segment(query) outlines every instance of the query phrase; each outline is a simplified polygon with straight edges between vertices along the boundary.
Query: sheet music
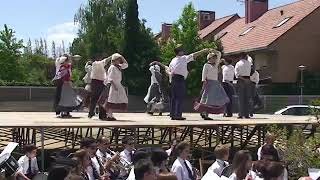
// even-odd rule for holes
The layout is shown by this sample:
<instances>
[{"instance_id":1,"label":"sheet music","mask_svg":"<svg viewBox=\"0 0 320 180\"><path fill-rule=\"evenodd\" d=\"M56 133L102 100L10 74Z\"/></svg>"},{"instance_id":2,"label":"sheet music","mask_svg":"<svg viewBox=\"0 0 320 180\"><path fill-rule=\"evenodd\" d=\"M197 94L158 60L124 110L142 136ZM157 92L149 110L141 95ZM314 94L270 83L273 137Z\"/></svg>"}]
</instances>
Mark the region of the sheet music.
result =
<instances>
[{"instance_id":1,"label":"sheet music","mask_svg":"<svg viewBox=\"0 0 320 180\"><path fill-rule=\"evenodd\" d=\"M313 180L317 180L320 176L320 169L310 168L308 170L309 175Z\"/></svg>"},{"instance_id":2,"label":"sheet music","mask_svg":"<svg viewBox=\"0 0 320 180\"><path fill-rule=\"evenodd\" d=\"M0 157L1 157L6 154L9 154L10 155L14 149L18 146L18 143L10 142L5 148L0 155Z\"/></svg>"}]
</instances>

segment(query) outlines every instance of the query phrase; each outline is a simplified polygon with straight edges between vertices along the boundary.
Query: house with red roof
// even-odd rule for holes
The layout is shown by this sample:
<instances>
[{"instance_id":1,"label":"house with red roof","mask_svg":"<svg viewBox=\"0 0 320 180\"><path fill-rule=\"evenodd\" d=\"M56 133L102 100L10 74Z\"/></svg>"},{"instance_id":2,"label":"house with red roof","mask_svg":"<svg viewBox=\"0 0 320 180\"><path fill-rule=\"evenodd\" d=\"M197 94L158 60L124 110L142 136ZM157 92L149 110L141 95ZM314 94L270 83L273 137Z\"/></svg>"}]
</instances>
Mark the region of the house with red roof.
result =
<instances>
[{"instance_id":1,"label":"house with red roof","mask_svg":"<svg viewBox=\"0 0 320 180\"><path fill-rule=\"evenodd\" d=\"M320 0L302 0L289 4L271 9L268 8L268 0L245 0L245 17L241 17L237 14L215 19L215 13L211 11L199 11L198 17L199 27L199 37L204 40L208 40L212 39L221 41L225 57L237 60L239 53L245 52L251 55L255 61L256 67L262 78L271 77L273 83L293 83L297 82L299 71L298 65L306 65L309 71L315 72L320 71ZM170 38L170 26L165 26L162 28L167 28L167 32L162 32L161 36L166 35L163 37Z\"/></svg>"}]
</instances>

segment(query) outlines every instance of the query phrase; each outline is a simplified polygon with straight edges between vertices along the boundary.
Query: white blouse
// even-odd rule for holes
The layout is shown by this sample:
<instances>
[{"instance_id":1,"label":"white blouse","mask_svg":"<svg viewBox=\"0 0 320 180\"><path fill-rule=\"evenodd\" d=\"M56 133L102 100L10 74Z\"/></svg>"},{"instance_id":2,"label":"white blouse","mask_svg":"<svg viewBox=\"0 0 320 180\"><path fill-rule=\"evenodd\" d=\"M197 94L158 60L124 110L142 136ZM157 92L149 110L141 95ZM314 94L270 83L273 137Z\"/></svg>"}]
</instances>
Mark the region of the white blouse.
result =
<instances>
[{"instance_id":1,"label":"white blouse","mask_svg":"<svg viewBox=\"0 0 320 180\"><path fill-rule=\"evenodd\" d=\"M225 65L223 66L222 67L222 72L223 78L223 82L229 81L233 82L234 80L235 73L235 69L233 65Z\"/></svg>"},{"instance_id":2,"label":"white blouse","mask_svg":"<svg viewBox=\"0 0 320 180\"><path fill-rule=\"evenodd\" d=\"M218 65L217 63L214 65L207 63L205 65L204 63L202 74L202 81L211 80L218 80Z\"/></svg>"}]
</instances>

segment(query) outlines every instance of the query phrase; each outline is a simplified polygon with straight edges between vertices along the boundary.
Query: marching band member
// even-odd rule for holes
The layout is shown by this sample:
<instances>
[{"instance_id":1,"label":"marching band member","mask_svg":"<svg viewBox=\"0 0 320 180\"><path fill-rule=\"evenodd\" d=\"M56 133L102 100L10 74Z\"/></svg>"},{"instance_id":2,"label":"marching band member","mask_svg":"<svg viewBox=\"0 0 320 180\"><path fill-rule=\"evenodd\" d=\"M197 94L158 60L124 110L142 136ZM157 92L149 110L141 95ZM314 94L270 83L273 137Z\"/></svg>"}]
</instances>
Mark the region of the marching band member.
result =
<instances>
[{"instance_id":1,"label":"marching band member","mask_svg":"<svg viewBox=\"0 0 320 180\"><path fill-rule=\"evenodd\" d=\"M124 147L124 150L120 153L120 157L127 161L128 162L132 164L132 160L134 152L134 140L133 138L129 136L125 136L122 140L122 143Z\"/></svg>"},{"instance_id":2,"label":"marching band member","mask_svg":"<svg viewBox=\"0 0 320 180\"><path fill-rule=\"evenodd\" d=\"M112 56L109 57L102 60L97 60L97 59L92 63L91 82L91 99L89 112L88 117L91 118L94 116L95 116L95 110L98 100L99 99L101 94L104 89L104 82L107 78L105 67L108 63L110 61L111 61ZM99 106L99 119L104 120L107 118L105 109L100 105Z\"/></svg>"},{"instance_id":3,"label":"marching band member","mask_svg":"<svg viewBox=\"0 0 320 180\"><path fill-rule=\"evenodd\" d=\"M206 53L210 51L210 49L204 49L200 51L193 53L189 55L185 55L185 53L180 44L180 46L175 49L176 58L175 56L170 63L169 68L172 75L171 88L172 92L171 97L171 106L170 115L172 120L184 120L187 118L182 117L182 113L183 101L186 91L186 80L188 73L188 71L187 66L189 62L193 61L200 55L204 53Z\"/></svg>"},{"instance_id":4,"label":"marching band member","mask_svg":"<svg viewBox=\"0 0 320 180\"><path fill-rule=\"evenodd\" d=\"M100 175L103 175L107 170L110 175L110 179L112 180L117 179L120 173L120 170L117 168L112 166L112 162L118 162L119 158L120 158L119 154L116 154L112 155L109 148L110 148L110 143L109 139L105 136L102 136L97 139L98 148L96 152L96 156L97 157L93 158L93 162L97 168L97 171L98 169Z\"/></svg>"},{"instance_id":5,"label":"marching band member","mask_svg":"<svg viewBox=\"0 0 320 180\"><path fill-rule=\"evenodd\" d=\"M18 179L22 179L27 180L31 179L40 172L38 167L36 155L37 155L37 148L35 145L31 144L29 145L27 145L24 147L25 155L19 158L18 163L20 167L20 168L18 171Z\"/></svg>"},{"instance_id":6,"label":"marching band member","mask_svg":"<svg viewBox=\"0 0 320 180\"><path fill-rule=\"evenodd\" d=\"M176 147L176 152L177 150L178 157L173 164L171 170L177 177L178 180L195 180L195 175L193 172L191 163L187 160L190 153L190 144L186 142L180 142Z\"/></svg>"},{"instance_id":7,"label":"marching band member","mask_svg":"<svg viewBox=\"0 0 320 180\"><path fill-rule=\"evenodd\" d=\"M223 145L221 146L216 148L214 152L216 159L216 161L208 168L207 172L202 179L203 180L207 180L212 179L211 174L213 173L220 177L222 172L225 167L229 165L229 164L227 161L229 157L229 147L225 145Z\"/></svg>"},{"instance_id":8,"label":"marching band member","mask_svg":"<svg viewBox=\"0 0 320 180\"><path fill-rule=\"evenodd\" d=\"M213 119L209 118L209 113L219 114L221 110L217 110L217 107L221 107L221 109L224 109L224 107L229 101L229 99L226 93L218 80L218 72L219 72L218 68L220 61L221 56L221 52L214 50L213 51L213 52L208 54L207 57L208 62L204 64L203 68L202 75L203 88L201 92L200 107L202 106L205 111L201 113L201 117L205 120L211 120Z\"/></svg>"},{"instance_id":9,"label":"marching band member","mask_svg":"<svg viewBox=\"0 0 320 180\"><path fill-rule=\"evenodd\" d=\"M121 55L117 53L116 53L111 56L111 65L108 70L108 74L107 81L112 84L111 85L109 93L109 95L105 104L104 107L107 112L107 119L105 120L116 120L113 115L114 110L115 111L123 111L127 110L128 100L127 94L125 89L123 85L121 84L122 78L122 70L128 68L128 64L125 58Z\"/></svg>"},{"instance_id":10,"label":"marching band member","mask_svg":"<svg viewBox=\"0 0 320 180\"><path fill-rule=\"evenodd\" d=\"M250 106L251 88L250 76L252 63L250 62L246 59L247 55L245 53L241 53L240 57L241 59L236 63L235 70L235 75L238 79L237 84L238 84L239 92L239 114L238 118L240 119L245 118L250 118L249 115Z\"/></svg>"},{"instance_id":11,"label":"marching band member","mask_svg":"<svg viewBox=\"0 0 320 180\"><path fill-rule=\"evenodd\" d=\"M224 65L222 67L222 76L223 74L222 84L225 91L229 98L229 103L227 103L226 110L224 116L227 117L232 117L233 115L233 101L234 89L233 84L235 73L234 67L232 64L232 60L230 59L225 59L227 60L223 60Z\"/></svg>"},{"instance_id":12,"label":"marching band member","mask_svg":"<svg viewBox=\"0 0 320 180\"><path fill-rule=\"evenodd\" d=\"M97 180L95 179L101 180L100 168L101 168L100 166L96 166L96 164L94 163L96 160L96 154L95 156L97 149L97 144L95 139L91 138L83 138L80 142L80 148L84 150L88 153L90 160L90 162L86 169L86 171L88 175L89 180Z\"/></svg>"}]
</instances>

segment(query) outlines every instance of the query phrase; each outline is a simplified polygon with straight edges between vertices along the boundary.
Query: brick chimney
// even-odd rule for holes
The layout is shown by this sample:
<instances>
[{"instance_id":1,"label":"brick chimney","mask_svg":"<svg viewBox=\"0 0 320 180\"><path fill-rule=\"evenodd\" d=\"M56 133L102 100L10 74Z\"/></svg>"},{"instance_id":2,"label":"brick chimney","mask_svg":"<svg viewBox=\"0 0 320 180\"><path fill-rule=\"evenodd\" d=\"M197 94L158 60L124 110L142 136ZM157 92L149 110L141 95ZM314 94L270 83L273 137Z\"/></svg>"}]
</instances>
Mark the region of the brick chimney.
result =
<instances>
[{"instance_id":1,"label":"brick chimney","mask_svg":"<svg viewBox=\"0 0 320 180\"><path fill-rule=\"evenodd\" d=\"M213 11L200 11L202 10L198 11L198 26L200 30L203 29L212 23L215 19L215 12Z\"/></svg>"},{"instance_id":2,"label":"brick chimney","mask_svg":"<svg viewBox=\"0 0 320 180\"><path fill-rule=\"evenodd\" d=\"M161 37L163 40L167 40L171 35L172 24L164 23L162 25Z\"/></svg>"},{"instance_id":3,"label":"brick chimney","mask_svg":"<svg viewBox=\"0 0 320 180\"><path fill-rule=\"evenodd\" d=\"M260 17L266 12L268 11L268 0L245 0L245 11L246 23L250 23L254 21Z\"/></svg>"}]
</instances>

